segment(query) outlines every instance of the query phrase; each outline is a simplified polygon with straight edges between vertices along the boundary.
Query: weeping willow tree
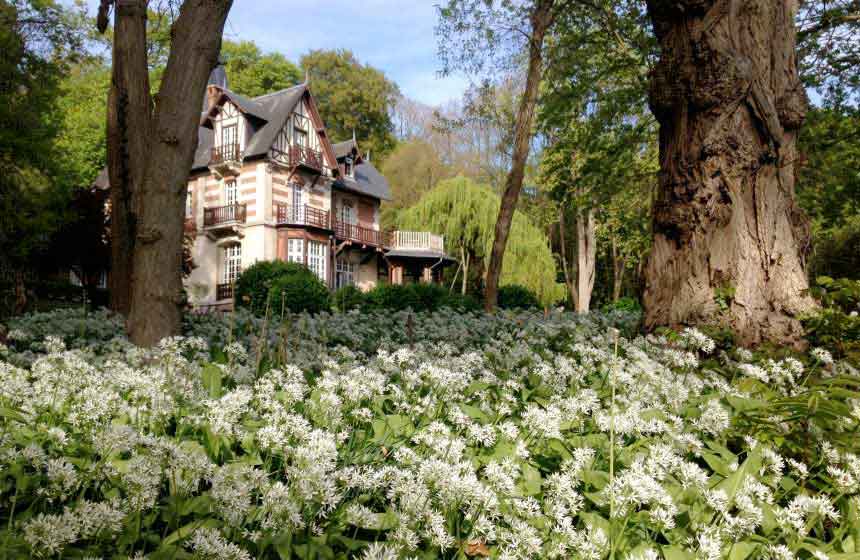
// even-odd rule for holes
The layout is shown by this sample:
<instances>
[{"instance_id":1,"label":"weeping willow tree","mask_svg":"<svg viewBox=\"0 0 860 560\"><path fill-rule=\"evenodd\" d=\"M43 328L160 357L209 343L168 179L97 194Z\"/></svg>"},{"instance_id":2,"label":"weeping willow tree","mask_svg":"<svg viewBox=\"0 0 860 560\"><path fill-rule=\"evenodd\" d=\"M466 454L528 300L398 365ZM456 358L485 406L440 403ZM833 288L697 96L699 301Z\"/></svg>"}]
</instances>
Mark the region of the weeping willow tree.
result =
<instances>
[{"instance_id":1,"label":"weeping willow tree","mask_svg":"<svg viewBox=\"0 0 860 560\"><path fill-rule=\"evenodd\" d=\"M477 267L484 271L493 247L495 226L501 200L488 186L476 184L468 178L458 177L440 182L433 190L425 194L415 205L401 213L398 219L398 226L407 230L430 231L444 235L446 250L459 258L462 272L461 289L465 294L469 270ZM562 297L565 289L556 282L556 265L546 237L543 232L530 223L525 215L517 211L514 216L500 280L500 285L513 284L522 285L534 291L544 305L550 305Z\"/></svg>"}]
</instances>

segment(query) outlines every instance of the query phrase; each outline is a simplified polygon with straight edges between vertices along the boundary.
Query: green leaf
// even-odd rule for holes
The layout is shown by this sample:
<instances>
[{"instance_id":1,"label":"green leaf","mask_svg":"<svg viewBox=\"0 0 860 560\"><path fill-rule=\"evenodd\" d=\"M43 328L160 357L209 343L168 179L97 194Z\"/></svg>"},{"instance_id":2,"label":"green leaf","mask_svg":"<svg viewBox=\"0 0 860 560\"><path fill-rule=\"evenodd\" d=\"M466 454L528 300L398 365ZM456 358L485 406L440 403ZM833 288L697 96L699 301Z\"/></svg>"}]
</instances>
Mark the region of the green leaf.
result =
<instances>
[{"instance_id":1,"label":"green leaf","mask_svg":"<svg viewBox=\"0 0 860 560\"><path fill-rule=\"evenodd\" d=\"M531 496L539 494L542 488L542 478L539 471L529 463L522 466L522 480L519 485L522 490L524 495Z\"/></svg>"},{"instance_id":2,"label":"green leaf","mask_svg":"<svg viewBox=\"0 0 860 560\"><path fill-rule=\"evenodd\" d=\"M221 522L219 520L211 518L205 518L191 522L181 527L167 536L162 542L161 546L164 547L174 544L181 540L189 537L197 530L201 528L216 528L221 526Z\"/></svg>"},{"instance_id":3,"label":"green leaf","mask_svg":"<svg viewBox=\"0 0 860 560\"><path fill-rule=\"evenodd\" d=\"M662 549L664 560L695 560L695 555L679 546L671 545L673 546L664 546Z\"/></svg>"},{"instance_id":4,"label":"green leaf","mask_svg":"<svg viewBox=\"0 0 860 560\"><path fill-rule=\"evenodd\" d=\"M729 500L733 499L746 477L752 475L758 471L761 466L762 460L759 450L753 450L741 466L732 474L716 486L716 489L721 489L725 492Z\"/></svg>"},{"instance_id":5,"label":"green leaf","mask_svg":"<svg viewBox=\"0 0 860 560\"><path fill-rule=\"evenodd\" d=\"M469 417L474 420L478 421L485 424L491 422L491 420L487 414L482 410L476 406L460 403L458 405L463 412Z\"/></svg>"},{"instance_id":6,"label":"green leaf","mask_svg":"<svg viewBox=\"0 0 860 560\"><path fill-rule=\"evenodd\" d=\"M744 560L749 557L758 546L758 544L744 541L733 544L729 554L729 560Z\"/></svg>"},{"instance_id":7,"label":"green leaf","mask_svg":"<svg viewBox=\"0 0 860 560\"><path fill-rule=\"evenodd\" d=\"M201 373L201 380L210 397L210 398L217 399L222 396L222 371L216 364L208 364L203 369Z\"/></svg>"}]
</instances>

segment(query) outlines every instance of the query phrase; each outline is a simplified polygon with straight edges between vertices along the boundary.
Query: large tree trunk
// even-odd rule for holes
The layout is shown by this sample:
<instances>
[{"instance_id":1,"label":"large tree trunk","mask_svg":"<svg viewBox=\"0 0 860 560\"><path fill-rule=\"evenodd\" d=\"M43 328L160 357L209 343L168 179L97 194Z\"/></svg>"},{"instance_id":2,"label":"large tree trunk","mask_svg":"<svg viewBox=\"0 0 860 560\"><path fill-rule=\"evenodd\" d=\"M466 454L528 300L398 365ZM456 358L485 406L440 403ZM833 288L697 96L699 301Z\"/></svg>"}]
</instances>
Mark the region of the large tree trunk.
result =
<instances>
[{"instance_id":1,"label":"large tree trunk","mask_svg":"<svg viewBox=\"0 0 860 560\"><path fill-rule=\"evenodd\" d=\"M588 313L590 306L590 301L593 290L595 278L596 262L595 219L593 209L584 210L578 209L576 218L577 238L577 288L576 311L580 313Z\"/></svg>"},{"instance_id":2,"label":"large tree trunk","mask_svg":"<svg viewBox=\"0 0 860 560\"><path fill-rule=\"evenodd\" d=\"M504 192L502 196L499 214L495 228L495 235L486 276L485 305L486 310L491 312L496 308L499 279L502 269L504 254L512 221L523 182L525 165L529 152L537 95L542 73L544 37L553 20L553 10L554 0L537 0L530 19L532 33L529 42L529 60L525 90L520 101L515 124L511 168L506 178Z\"/></svg>"},{"instance_id":3,"label":"large tree trunk","mask_svg":"<svg viewBox=\"0 0 860 560\"><path fill-rule=\"evenodd\" d=\"M653 216L654 244L646 266L644 299L646 327L709 324L731 327L746 345L765 340L796 343L802 334L798 315L813 308L804 271L809 236L807 219L794 201L795 136L803 121L807 102L796 69L794 14L797 0L648 0L648 10L663 52L651 78L650 106L660 124L660 185Z\"/></svg>"},{"instance_id":4,"label":"large tree trunk","mask_svg":"<svg viewBox=\"0 0 860 560\"><path fill-rule=\"evenodd\" d=\"M155 103L150 102L146 53L145 0L117 2L114 39L114 82L111 93L109 115L109 151L112 189L118 187L117 201L130 200L127 229L113 249L122 275L124 266L131 271L128 324L131 341L141 345L155 345L161 338L178 333L181 318L184 210L187 181L196 147L200 115L198 102L203 96L207 79L218 58L223 27L233 0L185 1L171 30L171 51ZM131 245L130 267L126 252ZM117 274L112 287L119 283L121 276Z\"/></svg>"},{"instance_id":5,"label":"large tree trunk","mask_svg":"<svg viewBox=\"0 0 860 560\"><path fill-rule=\"evenodd\" d=\"M146 3L142 1L137 3L125 2L116 7L112 61L112 81L107 104L107 158L110 189L111 266L110 281L110 305L113 310L127 316L131 307L131 293L133 278L133 257L135 246L135 196L142 188L149 142L147 131L152 106L146 52Z\"/></svg>"}]
</instances>

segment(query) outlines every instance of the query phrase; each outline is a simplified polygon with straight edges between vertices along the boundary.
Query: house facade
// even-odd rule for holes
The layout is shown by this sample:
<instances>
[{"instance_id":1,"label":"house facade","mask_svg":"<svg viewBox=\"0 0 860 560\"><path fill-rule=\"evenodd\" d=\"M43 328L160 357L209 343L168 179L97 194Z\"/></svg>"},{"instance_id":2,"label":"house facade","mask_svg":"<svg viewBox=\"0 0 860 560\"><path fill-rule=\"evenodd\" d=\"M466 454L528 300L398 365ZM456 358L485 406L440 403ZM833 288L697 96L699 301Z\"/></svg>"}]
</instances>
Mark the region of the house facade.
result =
<instances>
[{"instance_id":1,"label":"house facade","mask_svg":"<svg viewBox=\"0 0 860 560\"><path fill-rule=\"evenodd\" d=\"M252 99L234 93L226 87L226 78L215 71L207 87L197 149L189 179L185 230L193 241L193 269L186 281L190 302L197 307L229 307L232 302L232 285L242 271L257 261L277 259L305 264L332 290L351 284L365 291L382 282L438 281L442 268L452 261L445 254L443 237L427 232L383 232L380 226L380 202L391 198L388 182L362 155L355 138L334 144L327 133L307 83Z\"/></svg>"}]
</instances>

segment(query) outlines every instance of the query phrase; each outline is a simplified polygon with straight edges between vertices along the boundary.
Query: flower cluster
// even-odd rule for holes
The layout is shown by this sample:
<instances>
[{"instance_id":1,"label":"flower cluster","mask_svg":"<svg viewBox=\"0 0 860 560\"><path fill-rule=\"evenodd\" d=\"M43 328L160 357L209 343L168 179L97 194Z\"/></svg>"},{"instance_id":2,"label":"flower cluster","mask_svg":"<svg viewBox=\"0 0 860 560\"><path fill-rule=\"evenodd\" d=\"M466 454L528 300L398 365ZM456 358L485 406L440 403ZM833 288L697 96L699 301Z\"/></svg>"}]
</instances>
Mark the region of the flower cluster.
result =
<instances>
[{"instance_id":1,"label":"flower cluster","mask_svg":"<svg viewBox=\"0 0 860 560\"><path fill-rule=\"evenodd\" d=\"M4 543L12 555L96 557L142 555L230 559L308 557L408 558L430 556L489 556L501 558L625 558L822 557L852 552L849 535L859 530L860 460L851 445L858 425L856 394L846 388L860 381L820 355L755 360L749 352L717 353L714 340L692 329L674 338L627 336L617 317L552 314L459 315L447 311L405 319L401 314L304 317L254 335L233 325L235 337L223 335L224 323L244 318L192 318L189 336L168 339L146 351L93 328L108 343L88 347L75 338L27 331L23 320L0 363L0 518L9 523ZM835 376L843 389L827 394Z\"/></svg>"}]
</instances>

